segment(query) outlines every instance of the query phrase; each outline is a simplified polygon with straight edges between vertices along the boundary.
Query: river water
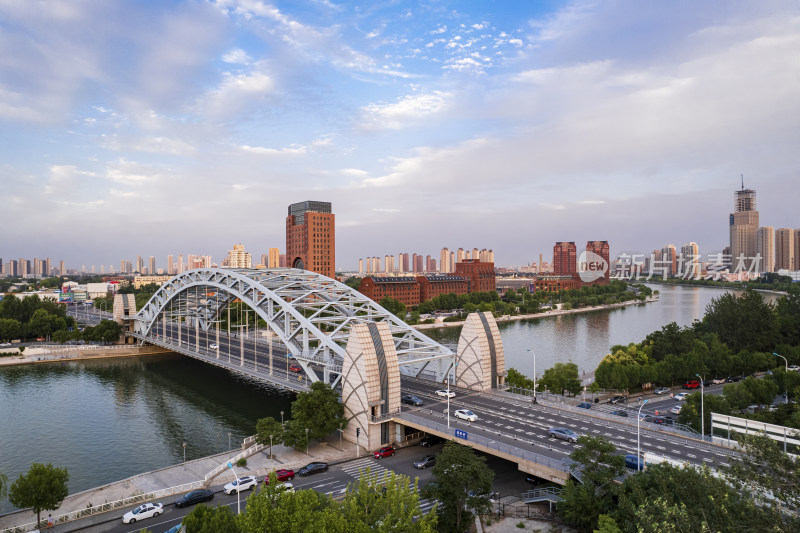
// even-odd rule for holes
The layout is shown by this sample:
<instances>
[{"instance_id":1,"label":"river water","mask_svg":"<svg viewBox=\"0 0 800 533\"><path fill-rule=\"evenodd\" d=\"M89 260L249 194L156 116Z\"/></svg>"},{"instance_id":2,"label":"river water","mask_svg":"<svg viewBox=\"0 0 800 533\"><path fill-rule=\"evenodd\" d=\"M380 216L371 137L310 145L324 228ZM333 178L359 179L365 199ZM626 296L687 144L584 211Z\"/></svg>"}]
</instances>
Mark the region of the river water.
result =
<instances>
[{"instance_id":1,"label":"river water","mask_svg":"<svg viewBox=\"0 0 800 533\"><path fill-rule=\"evenodd\" d=\"M69 468L70 494L183 461L184 441L188 460L229 450L238 446L244 437L254 433L256 420L269 415L279 420L282 409L288 418L293 395L272 389L265 385L208 364L177 354L6 367L0 367L0 469L13 481L35 461ZM527 349L535 350L538 375L557 362L575 361L582 372L592 372L613 345L640 341L648 334L670 322L686 325L703 316L706 305L723 291L709 288L655 285L661 296L658 302L606 310L511 322L500 325L507 367L514 367L526 375L533 376L533 356ZM434 339L450 344L457 344L460 328L424 331ZM0 514L14 509L6 499L0 502Z\"/></svg>"}]
</instances>

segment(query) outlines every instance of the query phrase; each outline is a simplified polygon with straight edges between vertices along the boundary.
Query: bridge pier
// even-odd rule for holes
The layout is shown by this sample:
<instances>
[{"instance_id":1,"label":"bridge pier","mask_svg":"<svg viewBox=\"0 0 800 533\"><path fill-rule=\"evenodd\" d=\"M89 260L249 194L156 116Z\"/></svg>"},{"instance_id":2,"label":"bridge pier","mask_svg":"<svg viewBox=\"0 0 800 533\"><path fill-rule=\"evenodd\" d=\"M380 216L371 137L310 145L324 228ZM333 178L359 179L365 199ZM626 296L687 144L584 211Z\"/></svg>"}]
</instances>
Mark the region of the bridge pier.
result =
<instances>
[{"instance_id":1,"label":"bridge pier","mask_svg":"<svg viewBox=\"0 0 800 533\"><path fill-rule=\"evenodd\" d=\"M396 423L389 418L400 409L401 389L397 355L393 338L388 324L384 323L369 322L354 325L350 332L343 363L342 378L342 397L347 425L342 436L348 441L365 447L368 452L395 440L397 431Z\"/></svg>"},{"instance_id":2,"label":"bridge pier","mask_svg":"<svg viewBox=\"0 0 800 533\"><path fill-rule=\"evenodd\" d=\"M492 314L488 312L473 312L468 315L463 326L459 340L456 359L455 382L456 386L482 392L502 386L506 374L504 358L504 349L497 324Z\"/></svg>"}]
</instances>

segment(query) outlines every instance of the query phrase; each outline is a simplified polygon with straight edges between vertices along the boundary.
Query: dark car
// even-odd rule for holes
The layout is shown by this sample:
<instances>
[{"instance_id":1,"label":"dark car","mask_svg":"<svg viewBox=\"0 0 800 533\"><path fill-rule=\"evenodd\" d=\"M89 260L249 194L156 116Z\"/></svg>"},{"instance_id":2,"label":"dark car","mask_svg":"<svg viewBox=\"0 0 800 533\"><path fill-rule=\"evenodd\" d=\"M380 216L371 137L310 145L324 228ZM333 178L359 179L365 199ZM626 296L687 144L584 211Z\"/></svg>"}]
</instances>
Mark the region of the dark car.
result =
<instances>
[{"instance_id":1,"label":"dark car","mask_svg":"<svg viewBox=\"0 0 800 533\"><path fill-rule=\"evenodd\" d=\"M186 493L175 501L175 507L180 508L195 504L212 500L214 497L214 491L203 489L199 489Z\"/></svg>"},{"instance_id":2,"label":"dark car","mask_svg":"<svg viewBox=\"0 0 800 533\"><path fill-rule=\"evenodd\" d=\"M628 417L628 415L627 411L623 410L619 409L621 410L615 410L610 413L611 414L617 416L624 417Z\"/></svg>"},{"instance_id":3,"label":"dark car","mask_svg":"<svg viewBox=\"0 0 800 533\"><path fill-rule=\"evenodd\" d=\"M401 400L402 403L414 406L422 406L423 402L420 398L414 395L410 394L402 395Z\"/></svg>"},{"instance_id":4,"label":"dark car","mask_svg":"<svg viewBox=\"0 0 800 533\"><path fill-rule=\"evenodd\" d=\"M612 404L627 403L627 397L621 395L617 395L610 398L609 399L607 403Z\"/></svg>"},{"instance_id":5,"label":"dark car","mask_svg":"<svg viewBox=\"0 0 800 533\"><path fill-rule=\"evenodd\" d=\"M421 457L416 461L414 463L414 467L418 469L424 469L430 466L435 465L436 461L436 457L433 455L426 455Z\"/></svg>"},{"instance_id":6,"label":"dark car","mask_svg":"<svg viewBox=\"0 0 800 533\"><path fill-rule=\"evenodd\" d=\"M657 416L653 418L653 422L660 425L667 425L671 426L674 425L674 418L665 416Z\"/></svg>"},{"instance_id":7,"label":"dark car","mask_svg":"<svg viewBox=\"0 0 800 533\"><path fill-rule=\"evenodd\" d=\"M639 458L634 454L626 454L625 457L625 466L630 469L635 470L642 470L646 467L643 459Z\"/></svg>"},{"instance_id":8,"label":"dark car","mask_svg":"<svg viewBox=\"0 0 800 533\"><path fill-rule=\"evenodd\" d=\"M328 464L323 462L312 462L301 468L295 473L302 477L317 473L324 472L328 471Z\"/></svg>"},{"instance_id":9,"label":"dark car","mask_svg":"<svg viewBox=\"0 0 800 533\"><path fill-rule=\"evenodd\" d=\"M650 422L650 423L654 422L654 418L652 415L646 414L643 414L639 415L639 420L642 422Z\"/></svg>"},{"instance_id":10,"label":"dark car","mask_svg":"<svg viewBox=\"0 0 800 533\"><path fill-rule=\"evenodd\" d=\"M726 379L726 382L729 383L733 383L742 381L744 378L744 376L740 376L731 376Z\"/></svg>"},{"instance_id":11,"label":"dark car","mask_svg":"<svg viewBox=\"0 0 800 533\"><path fill-rule=\"evenodd\" d=\"M430 447L441 443L445 440L443 438L433 435L425 435L418 444L424 447Z\"/></svg>"},{"instance_id":12,"label":"dark car","mask_svg":"<svg viewBox=\"0 0 800 533\"><path fill-rule=\"evenodd\" d=\"M582 402L577 405L578 408L589 409L593 408L592 407L591 403L587 402Z\"/></svg>"}]
</instances>

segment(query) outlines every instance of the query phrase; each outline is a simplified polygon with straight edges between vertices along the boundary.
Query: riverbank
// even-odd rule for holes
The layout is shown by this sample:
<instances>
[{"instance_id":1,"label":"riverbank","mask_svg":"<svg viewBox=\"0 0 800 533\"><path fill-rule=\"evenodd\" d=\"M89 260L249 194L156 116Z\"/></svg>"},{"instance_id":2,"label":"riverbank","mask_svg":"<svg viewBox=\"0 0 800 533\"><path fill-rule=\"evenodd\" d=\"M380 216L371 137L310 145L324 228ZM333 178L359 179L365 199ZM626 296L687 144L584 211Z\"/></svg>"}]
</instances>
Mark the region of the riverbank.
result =
<instances>
[{"instance_id":1,"label":"riverbank","mask_svg":"<svg viewBox=\"0 0 800 533\"><path fill-rule=\"evenodd\" d=\"M651 283L666 286L674 286L697 287L724 290L738 290L743 291L750 287L753 291L779 295L788 295L786 291L764 288L759 288L746 285L746 282L725 282L729 285L723 285L699 283L694 283L690 280L672 281L666 281L655 279L646 280L646 283Z\"/></svg>"},{"instance_id":2,"label":"riverbank","mask_svg":"<svg viewBox=\"0 0 800 533\"><path fill-rule=\"evenodd\" d=\"M108 358L133 357L171 353L170 351L160 347L152 346L144 346L140 347L124 345L125 346L54 346L30 348L20 355L17 349L8 349L0 352L0 366L7 366L37 364L44 364L68 360L71 361L96 360Z\"/></svg>"},{"instance_id":3,"label":"riverbank","mask_svg":"<svg viewBox=\"0 0 800 533\"><path fill-rule=\"evenodd\" d=\"M585 307L565 310L563 309L550 310L540 313L517 315L506 315L496 319L498 323L542 318L562 315L583 313L620 308L627 306L657 302L660 297L656 294L642 301L638 300L634 300L612 304ZM438 322L431 324L420 324L412 326L419 330L434 329L457 327L462 327L466 321Z\"/></svg>"}]
</instances>

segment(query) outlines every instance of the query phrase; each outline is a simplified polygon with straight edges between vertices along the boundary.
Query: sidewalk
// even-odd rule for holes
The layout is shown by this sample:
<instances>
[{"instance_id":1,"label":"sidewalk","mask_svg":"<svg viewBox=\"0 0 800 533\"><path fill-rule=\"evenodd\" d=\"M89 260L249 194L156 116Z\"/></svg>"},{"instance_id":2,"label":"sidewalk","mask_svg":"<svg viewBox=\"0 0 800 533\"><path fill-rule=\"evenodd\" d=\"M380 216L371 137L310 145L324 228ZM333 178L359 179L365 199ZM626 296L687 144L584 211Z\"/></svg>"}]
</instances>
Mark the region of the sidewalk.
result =
<instances>
[{"instance_id":1,"label":"sidewalk","mask_svg":"<svg viewBox=\"0 0 800 533\"><path fill-rule=\"evenodd\" d=\"M119 500L139 494L203 480L206 474L241 451L237 449L226 453L203 458L137 475L130 478L68 496L57 510L52 513L54 517L65 513ZM341 450L337 439L328 443L313 442L309 449L309 455L283 446L273 446L274 459L268 458L269 447L247 459L247 466L234 468L239 476L248 475L264 476L273 469L286 468L295 470L312 461L339 463L355 458L356 450L353 444L343 441ZM136 507L133 503L129 508L102 513L81 520L57 525L51 531L73 531L79 522L82 527L114 520L120 520L123 513ZM0 516L0 529L36 522L36 515L28 510ZM229 469L210 481L210 488L220 487L235 478ZM176 501L178 494L160 500L166 505ZM43 511L42 520L46 519L48 513Z\"/></svg>"}]
</instances>

